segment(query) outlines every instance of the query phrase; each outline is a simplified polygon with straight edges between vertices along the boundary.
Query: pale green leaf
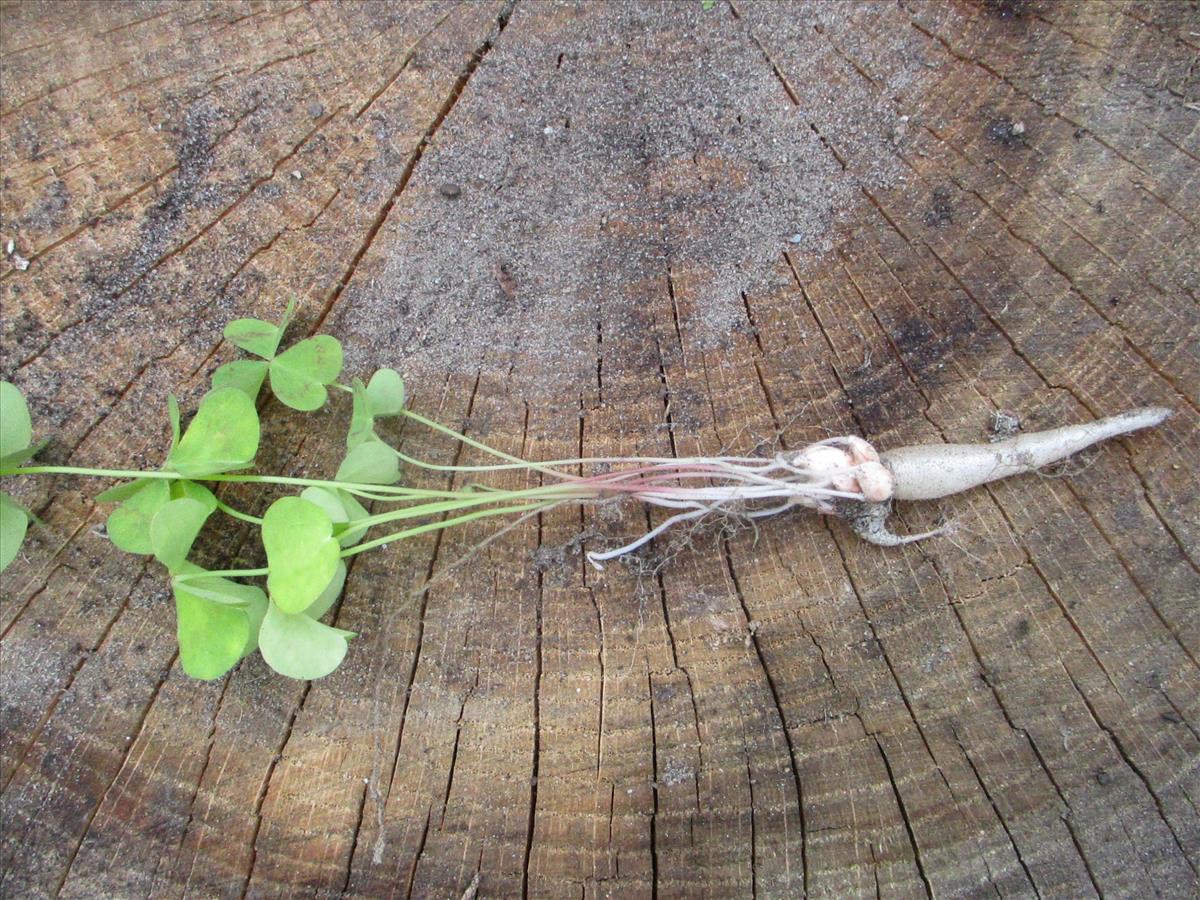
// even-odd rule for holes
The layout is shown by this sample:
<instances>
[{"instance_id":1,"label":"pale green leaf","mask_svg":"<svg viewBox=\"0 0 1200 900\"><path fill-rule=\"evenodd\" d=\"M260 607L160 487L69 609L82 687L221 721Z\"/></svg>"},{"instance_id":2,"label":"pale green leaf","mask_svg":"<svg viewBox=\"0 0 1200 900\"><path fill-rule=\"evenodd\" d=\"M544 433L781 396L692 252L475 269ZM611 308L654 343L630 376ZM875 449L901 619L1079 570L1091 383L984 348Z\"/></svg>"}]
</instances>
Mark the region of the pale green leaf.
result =
<instances>
[{"instance_id":1,"label":"pale green leaf","mask_svg":"<svg viewBox=\"0 0 1200 900\"><path fill-rule=\"evenodd\" d=\"M340 498L335 490L317 486L311 486L304 489L299 496L318 506L327 514L334 525L348 522L348 516Z\"/></svg>"},{"instance_id":2,"label":"pale green leaf","mask_svg":"<svg viewBox=\"0 0 1200 900\"><path fill-rule=\"evenodd\" d=\"M340 546L332 536L333 523L324 510L310 501L297 497L284 497L274 502L265 515L261 531L268 562L268 591L273 601L285 612L302 612L318 598L334 577L340 557Z\"/></svg>"},{"instance_id":3,"label":"pale green leaf","mask_svg":"<svg viewBox=\"0 0 1200 900\"><path fill-rule=\"evenodd\" d=\"M202 599L189 592L187 584L177 584L174 591L177 616L177 637L180 649L180 658L183 669L191 677L204 680L218 678L230 670L243 656L250 639L250 622L246 610Z\"/></svg>"},{"instance_id":4,"label":"pale green leaf","mask_svg":"<svg viewBox=\"0 0 1200 900\"><path fill-rule=\"evenodd\" d=\"M101 503L120 502L127 499L137 493L147 484L154 479L140 478L133 481L118 484L102 492L95 497L96 501Z\"/></svg>"},{"instance_id":5,"label":"pale green leaf","mask_svg":"<svg viewBox=\"0 0 1200 900\"><path fill-rule=\"evenodd\" d=\"M209 513L215 510L217 506L217 497L206 487L193 481L183 480L172 480L170 484L171 500L185 497L195 500L203 504Z\"/></svg>"},{"instance_id":6,"label":"pale green leaf","mask_svg":"<svg viewBox=\"0 0 1200 900\"><path fill-rule=\"evenodd\" d=\"M28 522L28 513L6 494L0 492L0 571L4 570L17 556L27 530Z\"/></svg>"},{"instance_id":7,"label":"pale green leaf","mask_svg":"<svg viewBox=\"0 0 1200 900\"><path fill-rule=\"evenodd\" d=\"M203 502L187 497L168 501L160 508L151 521L150 530L151 543L155 557L172 572L178 572L211 511Z\"/></svg>"},{"instance_id":8,"label":"pale green leaf","mask_svg":"<svg viewBox=\"0 0 1200 900\"><path fill-rule=\"evenodd\" d=\"M403 380L395 370L388 368L380 368L370 379L367 390L372 412L377 416L390 416L399 415L404 408L405 392Z\"/></svg>"},{"instance_id":9,"label":"pale green leaf","mask_svg":"<svg viewBox=\"0 0 1200 900\"><path fill-rule=\"evenodd\" d=\"M243 318L229 322L224 329L224 337L242 349L268 360L275 356L283 332L279 326L255 318Z\"/></svg>"},{"instance_id":10,"label":"pale green leaf","mask_svg":"<svg viewBox=\"0 0 1200 900\"><path fill-rule=\"evenodd\" d=\"M343 361L341 343L329 335L319 335L297 343L270 362L271 389L279 400L286 405L299 410L308 411L320 408L326 400L326 385L333 382L341 372Z\"/></svg>"},{"instance_id":11,"label":"pale green leaf","mask_svg":"<svg viewBox=\"0 0 1200 900\"><path fill-rule=\"evenodd\" d=\"M240 390L253 400L257 398L268 370L268 363L263 360L238 360L219 366L212 376L212 389L233 388Z\"/></svg>"},{"instance_id":12,"label":"pale green leaf","mask_svg":"<svg viewBox=\"0 0 1200 900\"><path fill-rule=\"evenodd\" d=\"M181 434L181 425L180 412L177 399L174 394L168 394L168 411L172 432L171 452L178 446Z\"/></svg>"},{"instance_id":13,"label":"pale green leaf","mask_svg":"<svg viewBox=\"0 0 1200 900\"><path fill-rule=\"evenodd\" d=\"M302 613L288 614L272 602L262 623L259 636L259 648L265 661L277 672L288 677L306 680L322 678L335 670L345 657L353 633L325 625Z\"/></svg>"},{"instance_id":14,"label":"pale green leaf","mask_svg":"<svg viewBox=\"0 0 1200 900\"><path fill-rule=\"evenodd\" d=\"M29 447L32 441L32 424L26 400L18 389L9 382L3 380L0 384L0 459L18 453Z\"/></svg>"},{"instance_id":15,"label":"pale green leaf","mask_svg":"<svg viewBox=\"0 0 1200 900\"><path fill-rule=\"evenodd\" d=\"M123 503L109 515L106 525L108 536L115 545L128 552L139 554L152 554L154 550L150 532L151 523L158 511L170 501L170 487L167 481L162 479L140 479L130 485L112 489L106 494L114 494L136 486L136 490L126 496Z\"/></svg>"},{"instance_id":16,"label":"pale green leaf","mask_svg":"<svg viewBox=\"0 0 1200 900\"><path fill-rule=\"evenodd\" d=\"M347 575L347 568L344 561L339 560L338 566L333 579L319 597L309 607L304 610L304 614L314 619L320 619L334 604L342 592Z\"/></svg>"},{"instance_id":17,"label":"pale green leaf","mask_svg":"<svg viewBox=\"0 0 1200 900\"><path fill-rule=\"evenodd\" d=\"M333 525L333 534L338 539L340 546L345 547L357 542L365 531L365 527L354 528L353 522L369 517L369 512L348 492L338 489L333 490L316 486L307 488L301 492L301 497L321 507L329 515Z\"/></svg>"},{"instance_id":18,"label":"pale green leaf","mask_svg":"<svg viewBox=\"0 0 1200 900\"><path fill-rule=\"evenodd\" d=\"M391 484L399 480L399 467L397 455L391 448L376 439L361 444L350 450L335 475L337 480L356 484Z\"/></svg>"},{"instance_id":19,"label":"pale green leaf","mask_svg":"<svg viewBox=\"0 0 1200 900\"><path fill-rule=\"evenodd\" d=\"M338 497L341 501L347 517L347 526L338 536L339 543L343 547L347 547L357 543L367 531L367 526L355 527L354 523L368 518L370 514L357 499L355 496L343 490L337 490Z\"/></svg>"},{"instance_id":20,"label":"pale green leaf","mask_svg":"<svg viewBox=\"0 0 1200 900\"><path fill-rule=\"evenodd\" d=\"M181 661L184 669L190 676L205 679L219 677L256 648L259 628L266 612L268 598L260 588L213 576L185 582L175 581L174 588L178 617L178 631ZM183 563L183 571L189 574L199 574L205 571L190 563Z\"/></svg>"},{"instance_id":21,"label":"pale green leaf","mask_svg":"<svg viewBox=\"0 0 1200 900\"><path fill-rule=\"evenodd\" d=\"M365 442L377 440L374 430L374 417L366 387L360 379L355 378L352 382L353 394L351 422L347 434L347 449L352 450Z\"/></svg>"},{"instance_id":22,"label":"pale green leaf","mask_svg":"<svg viewBox=\"0 0 1200 900\"><path fill-rule=\"evenodd\" d=\"M186 477L201 477L247 467L253 460L258 448L260 425L253 400L240 390L233 388L220 388L209 392L202 400L196 414L179 444L168 458L166 467Z\"/></svg>"}]
</instances>

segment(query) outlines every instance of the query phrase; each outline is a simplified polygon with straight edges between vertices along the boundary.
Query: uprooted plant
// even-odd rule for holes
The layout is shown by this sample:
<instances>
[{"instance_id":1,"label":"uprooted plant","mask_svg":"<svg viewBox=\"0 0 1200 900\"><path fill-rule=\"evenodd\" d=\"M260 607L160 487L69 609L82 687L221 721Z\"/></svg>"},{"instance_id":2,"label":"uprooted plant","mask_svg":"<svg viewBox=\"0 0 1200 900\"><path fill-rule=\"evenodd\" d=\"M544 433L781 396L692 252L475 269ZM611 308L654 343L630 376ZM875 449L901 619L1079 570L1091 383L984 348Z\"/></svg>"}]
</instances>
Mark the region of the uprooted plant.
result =
<instances>
[{"instance_id":1,"label":"uprooted plant","mask_svg":"<svg viewBox=\"0 0 1200 900\"><path fill-rule=\"evenodd\" d=\"M128 552L154 556L171 573L182 667L190 676L207 680L221 676L256 649L276 672L299 679L323 678L343 661L351 633L319 621L342 593L348 558L388 543L491 516L535 514L564 503L588 503L624 497L667 510L671 515L636 540L611 550L586 554L593 566L630 553L673 526L717 513L758 520L797 506L845 517L860 537L887 547L931 537L941 530L901 537L885 529L891 501L939 498L1061 460L1098 441L1163 422L1169 410L1151 408L984 445L949 444L905 447L880 454L861 437L835 437L771 457L640 458L610 457L529 462L481 443L407 409L403 381L394 369L380 369L366 382L337 383L343 364L341 343L323 334L278 351L293 310L290 304L281 324L241 318L227 325L224 337L256 358L222 364L185 431L175 397L167 397L173 441L163 467L155 472L24 464L38 452L26 400L12 383L0 382L0 476L51 474L123 479L96 499L118 504L106 521L111 542ZM265 382L281 403L304 412L324 407L330 387L351 395L351 412L344 459L331 480L250 474L261 436L256 401ZM187 559L201 530L217 510L259 528L267 562L264 568L208 571ZM376 432L376 418L404 417L500 460L492 465L433 465L388 446ZM399 487L401 464L436 470L475 474L519 469L542 476L539 486L510 491L476 484L452 491ZM274 500L261 519L228 505L201 482L275 485L299 489L298 494ZM0 570L14 561L25 535L31 514L0 492ZM266 576L266 589L238 580ZM372 514L364 500L392 507ZM385 525L394 528L384 535L367 537Z\"/></svg>"}]
</instances>

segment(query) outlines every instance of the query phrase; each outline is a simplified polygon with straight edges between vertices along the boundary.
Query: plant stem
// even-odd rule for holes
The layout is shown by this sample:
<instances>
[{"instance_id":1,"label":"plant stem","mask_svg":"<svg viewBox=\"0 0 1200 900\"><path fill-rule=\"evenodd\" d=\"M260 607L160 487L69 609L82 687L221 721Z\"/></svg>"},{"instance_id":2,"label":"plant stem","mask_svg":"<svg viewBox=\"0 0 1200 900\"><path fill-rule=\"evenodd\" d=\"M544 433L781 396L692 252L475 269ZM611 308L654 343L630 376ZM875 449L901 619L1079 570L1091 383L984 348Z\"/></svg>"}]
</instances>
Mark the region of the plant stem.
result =
<instances>
[{"instance_id":1,"label":"plant stem","mask_svg":"<svg viewBox=\"0 0 1200 900\"><path fill-rule=\"evenodd\" d=\"M263 519L240 511L232 507L217 499L217 508L221 510L232 517L255 525L261 527L263 523Z\"/></svg>"},{"instance_id":2,"label":"plant stem","mask_svg":"<svg viewBox=\"0 0 1200 900\"><path fill-rule=\"evenodd\" d=\"M514 467L538 471L559 479L569 478L565 474L540 464L528 462L505 452L498 450L455 431L408 409L403 409L402 414L434 430L438 431L466 444L517 465Z\"/></svg>"},{"instance_id":3,"label":"plant stem","mask_svg":"<svg viewBox=\"0 0 1200 900\"><path fill-rule=\"evenodd\" d=\"M265 568L234 570L219 570L179 574L173 576L173 580L177 582L189 581L212 577L220 577L224 578L264 576L269 573L269 568Z\"/></svg>"},{"instance_id":4,"label":"plant stem","mask_svg":"<svg viewBox=\"0 0 1200 900\"><path fill-rule=\"evenodd\" d=\"M561 500L549 500L541 502L480 510L459 516L399 531L343 550L340 557L346 558L376 547L382 546L393 541L415 536L424 533L450 527L488 516L534 511L551 507L558 504Z\"/></svg>"},{"instance_id":5,"label":"plant stem","mask_svg":"<svg viewBox=\"0 0 1200 900\"><path fill-rule=\"evenodd\" d=\"M351 493L380 500L380 495L390 495L390 502L407 499L422 499L451 498L459 496L461 492L403 488L385 485L366 484L327 480L251 474L243 475L220 474L203 476L193 480L210 482L275 484L306 487L313 486L345 490ZM44 465L16 467L0 469L0 477L14 475L56 474L125 479L152 479L183 480L184 476L170 470L126 470Z\"/></svg>"},{"instance_id":6,"label":"plant stem","mask_svg":"<svg viewBox=\"0 0 1200 900\"><path fill-rule=\"evenodd\" d=\"M473 492L468 496L461 496L455 499L426 503L375 515L355 522L354 527L369 527L394 521L398 521L478 506L509 501L552 499L556 502L567 499L592 500L599 494L593 489L580 489L572 485L550 485L516 491L501 491Z\"/></svg>"}]
</instances>

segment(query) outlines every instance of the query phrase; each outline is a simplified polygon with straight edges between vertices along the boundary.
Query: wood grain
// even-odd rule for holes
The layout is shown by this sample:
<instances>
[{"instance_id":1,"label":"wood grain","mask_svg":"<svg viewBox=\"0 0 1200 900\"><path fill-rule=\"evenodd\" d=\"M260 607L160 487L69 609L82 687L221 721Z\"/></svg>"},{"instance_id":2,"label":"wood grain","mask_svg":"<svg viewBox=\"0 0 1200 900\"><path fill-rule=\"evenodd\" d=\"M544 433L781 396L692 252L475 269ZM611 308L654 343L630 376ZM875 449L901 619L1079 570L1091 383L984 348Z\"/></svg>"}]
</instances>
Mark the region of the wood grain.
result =
<instances>
[{"instance_id":1,"label":"wood grain","mask_svg":"<svg viewBox=\"0 0 1200 900\"><path fill-rule=\"evenodd\" d=\"M76 465L157 467L166 448L165 393L193 406L213 369L234 355L220 330L234 316L278 314L290 296L301 300L296 334L324 331L345 341L352 372L396 365L422 413L527 458L756 452L849 431L882 445L984 439L991 411L1011 410L1031 429L1159 403L1177 412L1161 430L1116 441L1056 477L1026 477L896 513L898 529L957 522L954 537L886 551L860 543L840 522L796 514L748 528L705 528L594 572L579 552L637 534L653 521L641 508L550 510L488 543L495 521L424 536L355 559L335 622L360 634L339 672L313 684L283 680L254 658L212 684L189 680L178 666L167 580L155 565L120 554L103 536L95 485L57 477L12 486L45 522L4 577L0 645L0 892L13 897L463 896L477 877L478 896L1190 896L1200 892L1200 265L1200 14L1173 2L683 3L4 2L0 3L0 234L30 266L0 260L4 376L27 392L48 459ZM341 416L305 417L268 402L262 470L315 475L337 466ZM201 539L203 558L223 566L259 565L262 548L237 524ZM388 436L434 463L478 462L478 454L408 425ZM241 488L228 496L259 510L271 497ZM442 487L462 479L412 471L410 482Z\"/></svg>"}]
</instances>

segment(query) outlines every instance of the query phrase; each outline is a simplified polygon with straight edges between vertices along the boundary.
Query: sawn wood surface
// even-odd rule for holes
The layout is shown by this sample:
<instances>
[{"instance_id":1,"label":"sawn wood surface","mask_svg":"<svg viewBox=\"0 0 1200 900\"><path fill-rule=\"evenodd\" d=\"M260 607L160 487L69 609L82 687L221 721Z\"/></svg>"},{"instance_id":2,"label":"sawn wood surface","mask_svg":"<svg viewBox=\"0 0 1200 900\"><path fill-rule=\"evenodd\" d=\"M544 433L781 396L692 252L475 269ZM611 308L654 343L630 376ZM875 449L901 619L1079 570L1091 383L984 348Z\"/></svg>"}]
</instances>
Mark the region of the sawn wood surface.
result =
<instances>
[{"instance_id":1,"label":"sawn wood surface","mask_svg":"<svg viewBox=\"0 0 1200 900\"><path fill-rule=\"evenodd\" d=\"M1176 411L1163 428L1115 441L1059 470L896 511L898 531L955 522L954 535L892 550L863 544L840 522L799 511L749 527L667 537L635 560L592 571L579 552L627 541L655 520L638 507L554 510L467 554L498 528L494 520L388 547L355 561L335 623L358 633L343 668L318 683L286 681L255 657L214 683L189 680L178 667L169 584L160 568L107 542L96 481L28 478L10 489L44 519L2 582L0 893L7 897L871 897L1197 897L1200 865L1200 11L1186 2L646 3L0 2L0 214L3 375L28 394L48 461L157 468L168 445L166 393L193 409L214 366L235 356L220 329L238 315L278 316L290 296L301 302L293 336L324 331L344 341L352 375L388 364L406 375L414 409L527 458L768 452L847 432L879 445L987 439L990 413L1005 409L1032 430L1158 403ZM339 399L324 416L264 405L263 471L318 476L336 467L347 410ZM201 539L202 561L221 568L261 564L262 550L236 522ZM410 424L387 433L408 452L442 464L482 459ZM236 489L230 501L260 511L270 496ZM408 472L412 484L463 484L434 473Z\"/></svg>"}]
</instances>

